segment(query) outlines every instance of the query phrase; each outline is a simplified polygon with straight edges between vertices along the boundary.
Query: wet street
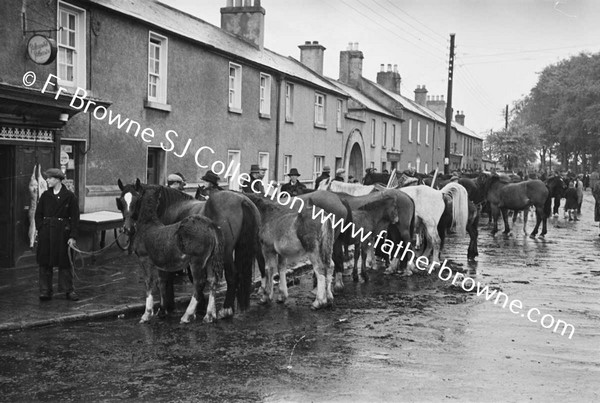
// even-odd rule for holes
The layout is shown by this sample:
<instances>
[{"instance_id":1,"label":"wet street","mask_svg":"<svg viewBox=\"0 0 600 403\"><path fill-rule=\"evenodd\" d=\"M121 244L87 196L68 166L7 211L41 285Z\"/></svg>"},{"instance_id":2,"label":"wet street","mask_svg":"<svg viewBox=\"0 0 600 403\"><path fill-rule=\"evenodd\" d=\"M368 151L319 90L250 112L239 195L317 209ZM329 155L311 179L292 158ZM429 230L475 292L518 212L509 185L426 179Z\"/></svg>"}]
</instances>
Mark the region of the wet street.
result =
<instances>
[{"instance_id":1,"label":"wet street","mask_svg":"<svg viewBox=\"0 0 600 403\"><path fill-rule=\"evenodd\" d=\"M568 222L561 217L549 219L547 239L530 239L522 234L522 221L518 221L511 236L491 235L485 218L481 220L478 263L469 265L466 260L468 240L451 237L441 255L478 282L523 303L518 315L499 305L440 280L436 274L405 277L384 274L382 269L371 271L370 283L353 283L350 275L345 276L346 289L336 297L333 308L315 312L308 308L313 299L311 274L299 274L300 284L290 288L290 299L284 304L258 305L256 295L249 310L230 320L208 325L199 320L189 325L178 324L181 312L165 320L154 318L150 325L138 325L139 314L97 322L86 322L0 333L0 401L109 401L127 399L138 401L471 401L600 401L600 243L598 224L593 222L593 199L588 190L585 195L581 222ZM539 317L548 314L575 327L572 338L541 326ZM532 308L539 309L538 323L532 323L522 314Z\"/></svg>"}]
</instances>

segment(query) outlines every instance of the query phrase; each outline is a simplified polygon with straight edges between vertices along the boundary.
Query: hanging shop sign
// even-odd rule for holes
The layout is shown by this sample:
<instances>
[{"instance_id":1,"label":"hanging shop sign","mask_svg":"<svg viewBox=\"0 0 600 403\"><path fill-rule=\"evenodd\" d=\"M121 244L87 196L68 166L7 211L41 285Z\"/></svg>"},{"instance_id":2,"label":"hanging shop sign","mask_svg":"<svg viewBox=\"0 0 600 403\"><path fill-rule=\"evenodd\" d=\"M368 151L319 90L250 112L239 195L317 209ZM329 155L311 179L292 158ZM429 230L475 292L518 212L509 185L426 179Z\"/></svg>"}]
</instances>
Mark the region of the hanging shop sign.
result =
<instances>
[{"instance_id":1,"label":"hanging shop sign","mask_svg":"<svg viewBox=\"0 0 600 403\"><path fill-rule=\"evenodd\" d=\"M56 41L50 38L46 37L42 35L36 34L31 37L28 42L27 48L28 54L32 61L38 64L42 65L46 65L51 63L56 59L57 50Z\"/></svg>"}]
</instances>

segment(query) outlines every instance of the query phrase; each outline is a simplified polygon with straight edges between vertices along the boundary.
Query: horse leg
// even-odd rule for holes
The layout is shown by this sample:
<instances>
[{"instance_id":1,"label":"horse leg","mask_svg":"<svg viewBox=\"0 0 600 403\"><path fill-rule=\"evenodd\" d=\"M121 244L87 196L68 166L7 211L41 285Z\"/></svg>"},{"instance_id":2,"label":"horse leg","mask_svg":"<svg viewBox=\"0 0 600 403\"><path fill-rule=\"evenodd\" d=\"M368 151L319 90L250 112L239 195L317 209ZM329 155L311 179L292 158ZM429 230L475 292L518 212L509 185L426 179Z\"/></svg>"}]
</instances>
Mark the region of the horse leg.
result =
<instances>
[{"instance_id":1,"label":"horse leg","mask_svg":"<svg viewBox=\"0 0 600 403\"><path fill-rule=\"evenodd\" d=\"M327 305L328 301L327 296L327 283L326 272L324 263L320 260L318 256L318 252L312 252L309 257L315 274L317 279L317 289L315 301L314 301L310 309L316 310L321 308Z\"/></svg>"},{"instance_id":2,"label":"horse leg","mask_svg":"<svg viewBox=\"0 0 600 403\"><path fill-rule=\"evenodd\" d=\"M498 220L500 213L500 209L495 205L491 205L491 216L493 220L493 224L492 235L496 234L498 231Z\"/></svg>"},{"instance_id":3,"label":"horse leg","mask_svg":"<svg viewBox=\"0 0 600 403\"><path fill-rule=\"evenodd\" d=\"M273 298L274 293L273 284L274 269L278 264L278 257L275 251L271 251L267 253L263 249L263 253L265 257L265 276L261 278L261 287L262 293L260 301L261 304L265 304L270 302Z\"/></svg>"},{"instance_id":4,"label":"horse leg","mask_svg":"<svg viewBox=\"0 0 600 403\"><path fill-rule=\"evenodd\" d=\"M337 292L342 291L344 287L343 280L343 273L344 267L343 265L345 257L343 249L348 247L339 236L335 241L333 247L332 259L334 263L334 270L335 280L334 291Z\"/></svg>"},{"instance_id":5,"label":"horse leg","mask_svg":"<svg viewBox=\"0 0 600 403\"><path fill-rule=\"evenodd\" d=\"M523 230L524 234L527 234L527 224L529 213L529 207L527 207L527 208L523 210L524 217L523 218Z\"/></svg>"},{"instance_id":6,"label":"horse leg","mask_svg":"<svg viewBox=\"0 0 600 403\"><path fill-rule=\"evenodd\" d=\"M358 263L358 259L362 256L360 242L359 244L358 242L354 244L354 265L352 273L353 280L354 282L358 282L359 281L358 272L358 267L357 269ZM360 264L364 264L364 259L362 263Z\"/></svg>"},{"instance_id":7,"label":"horse leg","mask_svg":"<svg viewBox=\"0 0 600 403\"><path fill-rule=\"evenodd\" d=\"M544 237L546 232L546 220L543 209L543 206L541 207L536 206L536 224L531 234L530 233L530 238L534 238L537 234L540 224L543 220L543 226L542 230L541 237Z\"/></svg>"},{"instance_id":8,"label":"horse leg","mask_svg":"<svg viewBox=\"0 0 600 403\"><path fill-rule=\"evenodd\" d=\"M288 297L287 278L286 280L287 268L283 263L285 259L279 259L278 270L280 278L279 283L279 294L277 300L278 303L285 303Z\"/></svg>"},{"instance_id":9,"label":"horse leg","mask_svg":"<svg viewBox=\"0 0 600 403\"><path fill-rule=\"evenodd\" d=\"M175 273L167 271L162 270L158 270L158 285L160 297L160 307L157 316L163 318L173 311L175 307L174 290L174 283Z\"/></svg>"},{"instance_id":10,"label":"horse leg","mask_svg":"<svg viewBox=\"0 0 600 403\"><path fill-rule=\"evenodd\" d=\"M146 290L146 296L145 311L140 320L140 323L147 323L154 314L154 301L153 297L152 292L156 285L157 279L157 269L148 259L144 259L144 261L141 261L142 270L144 274Z\"/></svg>"},{"instance_id":11,"label":"horse leg","mask_svg":"<svg viewBox=\"0 0 600 403\"><path fill-rule=\"evenodd\" d=\"M180 320L180 323L189 323L191 319L196 319L196 311L200 300L204 300L204 289L207 278L207 271L202 264L204 262L199 261L195 258L190 263L193 281L193 293L187 308L184 314ZM207 308L207 316L209 315L209 311Z\"/></svg>"},{"instance_id":12,"label":"horse leg","mask_svg":"<svg viewBox=\"0 0 600 403\"><path fill-rule=\"evenodd\" d=\"M225 277L227 285L225 298L221 315L222 318L232 317L234 315L234 311L235 295L237 287L237 274L235 271L235 266L233 260L233 252L230 248L226 248L224 252L224 267Z\"/></svg>"},{"instance_id":13,"label":"horse leg","mask_svg":"<svg viewBox=\"0 0 600 403\"><path fill-rule=\"evenodd\" d=\"M500 209L504 223L504 229L503 233L505 234L509 234L510 232L510 228L508 218L508 209L506 208L502 208Z\"/></svg>"},{"instance_id":14,"label":"horse leg","mask_svg":"<svg viewBox=\"0 0 600 403\"><path fill-rule=\"evenodd\" d=\"M361 265L361 276L363 279L363 281L367 282L369 278L368 277L366 261L368 256L370 247L366 244L363 245L361 245L360 250L362 260Z\"/></svg>"}]
</instances>

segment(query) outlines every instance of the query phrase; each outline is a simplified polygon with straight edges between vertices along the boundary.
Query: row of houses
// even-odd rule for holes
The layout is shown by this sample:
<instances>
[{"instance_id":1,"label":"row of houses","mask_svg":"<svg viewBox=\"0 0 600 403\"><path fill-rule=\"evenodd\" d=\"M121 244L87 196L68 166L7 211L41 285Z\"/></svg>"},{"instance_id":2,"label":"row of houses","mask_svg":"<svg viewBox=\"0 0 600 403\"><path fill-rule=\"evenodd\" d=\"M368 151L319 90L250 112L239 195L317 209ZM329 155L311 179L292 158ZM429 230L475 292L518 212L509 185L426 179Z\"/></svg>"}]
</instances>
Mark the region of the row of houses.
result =
<instances>
[{"instance_id":1,"label":"row of houses","mask_svg":"<svg viewBox=\"0 0 600 403\"><path fill-rule=\"evenodd\" d=\"M361 180L367 167L383 170L415 168L419 173L444 168L444 97L428 95L425 85L417 87L410 98L400 92L401 77L396 66L382 66L374 81L362 76L364 53L353 43L339 55L339 77L335 79L322 75L326 47L317 41L301 43L298 57L285 57L264 47L265 10L258 0L229 0L221 10L220 28L156 1L84 0L54 0L42 1L8 0L1 3L3 41L0 45L0 151L2 208L0 212L0 267L11 267L30 252L28 239L30 195L28 187L34 166L60 166L66 171L68 184L76 191L82 212L113 210L117 178L129 183L137 178L150 183L164 183L170 172L181 172L192 185L211 167L233 190L238 188L237 176L255 163L268 168L265 181L287 181L286 173L293 167L301 172L301 180L311 185L325 165L346 170L346 174ZM481 169L482 139L464 125L465 114L458 112L452 125L450 169Z\"/></svg>"}]
</instances>

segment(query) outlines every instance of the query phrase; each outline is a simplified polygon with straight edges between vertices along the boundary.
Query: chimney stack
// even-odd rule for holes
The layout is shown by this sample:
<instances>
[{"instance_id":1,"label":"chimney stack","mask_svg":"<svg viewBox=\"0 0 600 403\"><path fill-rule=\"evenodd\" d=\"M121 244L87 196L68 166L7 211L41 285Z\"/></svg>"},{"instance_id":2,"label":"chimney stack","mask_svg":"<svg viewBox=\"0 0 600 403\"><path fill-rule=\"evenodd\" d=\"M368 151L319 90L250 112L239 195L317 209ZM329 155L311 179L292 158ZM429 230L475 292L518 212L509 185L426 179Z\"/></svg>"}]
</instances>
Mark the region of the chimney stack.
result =
<instances>
[{"instance_id":1,"label":"chimney stack","mask_svg":"<svg viewBox=\"0 0 600 403\"><path fill-rule=\"evenodd\" d=\"M264 23L265 9L261 7L261 0L227 0L226 7L221 8L221 29L235 35L261 50L264 48Z\"/></svg>"},{"instance_id":2,"label":"chimney stack","mask_svg":"<svg viewBox=\"0 0 600 403\"><path fill-rule=\"evenodd\" d=\"M464 111L457 111L457 112L455 116L455 121L461 125L465 126L464 125L465 119Z\"/></svg>"},{"instance_id":3,"label":"chimney stack","mask_svg":"<svg viewBox=\"0 0 600 403\"><path fill-rule=\"evenodd\" d=\"M388 90L400 95L401 81L401 77L398 71L396 63L393 66L393 70L391 64L387 64L387 71L385 71L385 65L381 63L380 70L377 74L376 80L378 84L382 86Z\"/></svg>"},{"instance_id":4,"label":"chimney stack","mask_svg":"<svg viewBox=\"0 0 600 403\"><path fill-rule=\"evenodd\" d=\"M324 46L320 45L318 41L305 41L304 45L298 45L301 50L301 55L300 60L302 64L303 64L320 75L323 75L324 51L326 49Z\"/></svg>"},{"instance_id":5,"label":"chimney stack","mask_svg":"<svg viewBox=\"0 0 600 403\"><path fill-rule=\"evenodd\" d=\"M359 81L362 76L362 66L364 57L362 51L358 50L358 42L353 43L349 43L348 47L346 51L341 51L340 54L339 81L346 84L354 87L358 86Z\"/></svg>"},{"instance_id":6,"label":"chimney stack","mask_svg":"<svg viewBox=\"0 0 600 403\"><path fill-rule=\"evenodd\" d=\"M426 107L440 116L445 118L446 103L444 99L444 95L437 95L435 96L428 96L427 98Z\"/></svg>"},{"instance_id":7,"label":"chimney stack","mask_svg":"<svg viewBox=\"0 0 600 403\"><path fill-rule=\"evenodd\" d=\"M425 86L425 85L420 86L418 85L416 89L414 91L415 96L414 97L415 102L420 105L426 107L427 105L427 94L428 92Z\"/></svg>"}]
</instances>

